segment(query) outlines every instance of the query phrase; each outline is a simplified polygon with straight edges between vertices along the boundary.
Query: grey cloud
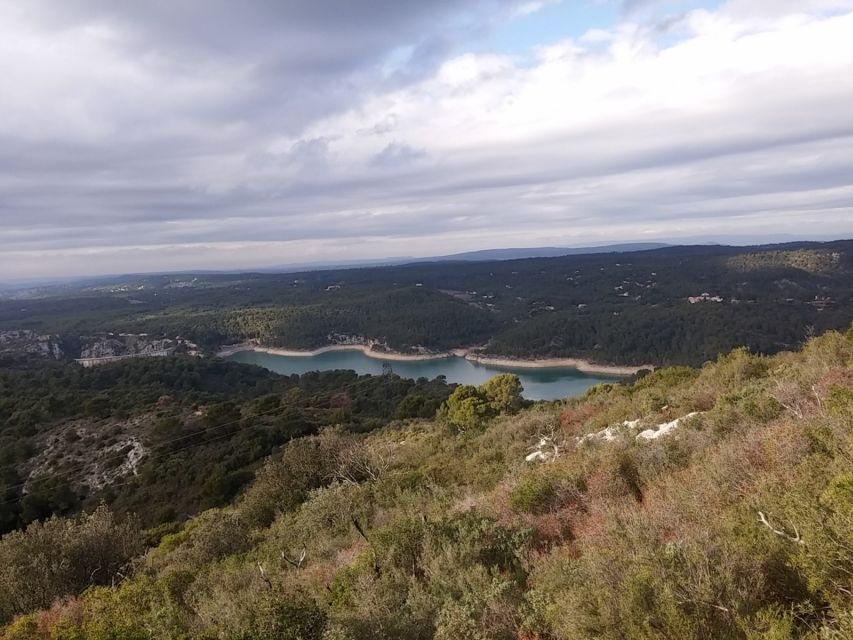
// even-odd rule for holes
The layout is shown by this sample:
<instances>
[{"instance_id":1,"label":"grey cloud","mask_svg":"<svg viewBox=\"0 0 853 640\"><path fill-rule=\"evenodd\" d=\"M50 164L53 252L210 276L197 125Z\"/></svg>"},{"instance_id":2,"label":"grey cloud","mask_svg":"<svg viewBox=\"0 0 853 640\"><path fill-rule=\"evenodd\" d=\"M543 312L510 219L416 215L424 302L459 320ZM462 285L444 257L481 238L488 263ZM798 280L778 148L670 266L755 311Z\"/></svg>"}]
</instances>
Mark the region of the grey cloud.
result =
<instances>
[{"instance_id":1,"label":"grey cloud","mask_svg":"<svg viewBox=\"0 0 853 640\"><path fill-rule=\"evenodd\" d=\"M111 126L92 135L66 127L52 136L0 129L0 271L92 269L85 259L41 258L33 265L10 264L4 253L116 248L139 270L161 255L168 265L216 267L218 244L282 242L297 249L326 243L345 249L369 238L395 239L419 236L422 251L442 252L450 238L468 238L477 243L535 228L556 234L607 225L628 230L687 222L799 220L805 215L853 230L852 155L853 126L843 88L809 87L762 105L738 104L735 110L661 113L552 136L457 150L440 157L405 140L406 113L366 115L358 133L375 145L364 162L336 165L333 140L312 127L324 116L359 106L366 97L415 81L441 62L478 10L500 5L496 2L250 2L239 12L223 0L135 3L36 0L40 23L60 32L101 21L117 29L121 50L162 82L172 101L153 95L150 102L123 86L104 94L74 96L85 107L89 98ZM376 66L399 46L411 51L401 69L388 76ZM210 79L213 99L196 101L195 91L182 92L183 82ZM272 254L244 251L243 266L270 264ZM179 249L121 249L136 246L196 247L179 258ZM34 110L54 111L54 105L33 105Z\"/></svg>"},{"instance_id":2,"label":"grey cloud","mask_svg":"<svg viewBox=\"0 0 853 640\"><path fill-rule=\"evenodd\" d=\"M426 153L424 150L416 149L408 145L394 142L389 144L379 153L372 158L371 165L382 167L397 167L414 162L425 157Z\"/></svg>"},{"instance_id":3,"label":"grey cloud","mask_svg":"<svg viewBox=\"0 0 853 640\"><path fill-rule=\"evenodd\" d=\"M118 28L124 33L123 44L136 50L168 57L182 64L232 57L247 59L267 73L319 77L351 71L382 57L392 48L413 43L429 49L445 30L469 23L473 26L483 19L483 12L514 3L509 0L431 0L427 2L416 0L287 0L247 0L237 3L227 0L154 0L120 3L109 0L65 0L61 3L44 0L33 0L41 23L57 29L67 29L101 22Z\"/></svg>"},{"instance_id":4,"label":"grey cloud","mask_svg":"<svg viewBox=\"0 0 853 640\"><path fill-rule=\"evenodd\" d=\"M86 224L99 218L130 219L143 215L155 219L180 218L189 211L207 209L210 216L241 203L235 197L211 196L193 173L193 165L258 163L273 176L279 174L284 189L300 175L322 172L326 151L325 141L303 140L289 152L270 157L264 149L272 136L297 135L314 121L357 104L363 94L385 83L412 81L449 51L446 34L476 23L495 8L514 3L510 0L439 0L295 1L251 0L237 4L224 0L194 0L115 3L110 0L69 0L59 3L35 0L23 11L30 23L59 35L94 26L110 28L109 43L122 55L163 82L153 93L140 94L127 85L90 95L80 86L75 108L88 110L113 131L96 139L67 126L58 136L38 137L0 128L0 174L9 181L0 198L0 220L5 225L51 226L58 217ZM394 48L415 43L409 66L418 71L385 79L377 66ZM181 96L189 82L209 82L218 89L216 97ZM33 113L52 110L52 105L33 104ZM62 119L62 105L57 105L55 117Z\"/></svg>"},{"instance_id":5,"label":"grey cloud","mask_svg":"<svg viewBox=\"0 0 853 640\"><path fill-rule=\"evenodd\" d=\"M398 125L397 115L392 113L371 127L367 129L360 130L359 133L364 133L378 136L382 136L393 132Z\"/></svg>"},{"instance_id":6,"label":"grey cloud","mask_svg":"<svg viewBox=\"0 0 853 640\"><path fill-rule=\"evenodd\" d=\"M661 3L661 0L623 0L621 9L624 15L631 15L641 10Z\"/></svg>"}]
</instances>

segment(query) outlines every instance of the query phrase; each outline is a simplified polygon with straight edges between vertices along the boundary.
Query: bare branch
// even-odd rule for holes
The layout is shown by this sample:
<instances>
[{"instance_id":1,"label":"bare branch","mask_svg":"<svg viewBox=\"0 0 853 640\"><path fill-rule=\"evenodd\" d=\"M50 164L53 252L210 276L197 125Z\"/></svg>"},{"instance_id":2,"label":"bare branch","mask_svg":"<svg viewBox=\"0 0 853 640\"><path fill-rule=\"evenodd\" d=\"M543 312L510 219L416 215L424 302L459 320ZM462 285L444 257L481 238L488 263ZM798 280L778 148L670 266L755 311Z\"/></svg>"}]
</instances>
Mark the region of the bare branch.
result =
<instances>
[{"instance_id":1,"label":"bare branch","mask_svg":"<svg viewBox=\"0 0 853 640\"><path fill-rule=\"evenodd\" d=\"M265 569L259 560L257 562L257 566L259 570L262 579L266 584L268 588L272 589L272 584L269 578L267 577Z\"/></svg>"},{"instance_id":2,"label":"bare branch","mask_svg":"<svg viewBox=\"0 0 853 640\"><path fill-rule=\"evenodd\" d=\"M824 414L824 410L821 398L816 385L812 385L812 391L815 397L817 404L819 410L821 414Z\"/></svg>"},{"instance_id":3,"label":"bare branch","mask_svg":"<svg viewBox=\"0 0 853 640\"><path fill-rule=\"evenodd\" d=\"M301 568L306 557L307 550L303 549L299 558L295 561L286 556L283 551L281 554L281 558L296 569L300 569Z\"/></svg>"},{"instance_id":4,"label":"bare branch","mask_svg":"<svg viewBox=\"0 0 853 640\"><path fill-rule=\"evenodd\" d=\"M804 544L796 527L794 525L794 535L791 535L783 530L777 529L771 525L763 512L758 511L759 521L772 531L775 534L797 544Z\"/></svg>"},{"instance_id":5,"label":"bare branch","mask_svg":"<svg viewBox=\"0 0 853 640\"><path fill-rule=\"evenodd\" d=\"M352 522L357 531L365 541L369 543L369 539L358 520L354 515L352 518Z\"/></svg>"},{"instance_id":6,"label":"bare branch","mask_svg":"<svg viewBox=\"0 0 853 640\"><path fill-rule=\"evenodd\" d=\"M335 462L336 469L334 475L335 479L351 484L358 484L365 481L375 481L389 468L391 459L391 452L388 445L381 445L367 446L362 443L353 443L337 452Z\"/></svg>"}]
</instances>

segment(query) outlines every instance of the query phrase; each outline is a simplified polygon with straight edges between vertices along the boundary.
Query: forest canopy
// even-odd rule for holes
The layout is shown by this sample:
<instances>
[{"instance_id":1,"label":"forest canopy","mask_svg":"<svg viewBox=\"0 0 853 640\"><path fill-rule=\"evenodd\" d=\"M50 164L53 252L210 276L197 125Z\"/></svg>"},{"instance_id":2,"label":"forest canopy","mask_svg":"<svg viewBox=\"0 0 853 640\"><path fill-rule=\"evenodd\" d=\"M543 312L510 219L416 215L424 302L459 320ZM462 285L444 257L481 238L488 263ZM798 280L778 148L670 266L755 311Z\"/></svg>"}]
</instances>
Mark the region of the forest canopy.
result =
<instances>
[{"instance_id":1,"label":"forest canopy","mask_svg":"<svg viewBox=\"0 0 853 640\"><path fill-rule=\"evenodd\" d=\"M0 301L0 331L29 330L56 337L68 359L79 357L82 344L96 337L129 332L157 337L189 339L210 353L224 344L253 340L267 346L311 349L345 340L376 343L381 347L403 352L442 352L457 348L483 348L487 354L517 357L580 357L604 364L647 365L700 364L740 345L765 354L798 348L808 336L846 327L853 312L853 241L741 247L713 246L675 247L645 251L471 263L433 263L287 274L198 274L130 277L112 282L38 289L21 298Z\"/></svg>"}]
</instances>

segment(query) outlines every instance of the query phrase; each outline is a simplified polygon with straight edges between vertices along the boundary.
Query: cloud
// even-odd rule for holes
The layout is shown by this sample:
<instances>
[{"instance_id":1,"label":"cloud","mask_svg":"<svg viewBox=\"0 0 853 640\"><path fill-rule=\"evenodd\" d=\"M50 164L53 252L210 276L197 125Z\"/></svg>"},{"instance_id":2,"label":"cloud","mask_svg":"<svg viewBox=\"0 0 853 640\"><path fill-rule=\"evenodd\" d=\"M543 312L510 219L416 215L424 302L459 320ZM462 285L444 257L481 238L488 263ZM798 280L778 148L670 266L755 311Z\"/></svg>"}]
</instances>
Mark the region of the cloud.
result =
<instances>
[{"instance_id":1,"label":"cloud","mask_svg":"<svg viewBox=\"0 0 853 640\"><path fill-rule=\"evenodd\" d=\"M629 16L640 10L652 6L656 4L660 4L662 0L622 0L622 13Z\"/></svg>"},{"instance_id":2,"label":"cloud","mask_svg":"<svg viewBox=\"0 0 853 640\"><path fill-rule=\"evenodd\" d=\"M551 4L557 4L561 2L561 0L530 0L521 4L515 9L514 14L515 16L522 17L528 16L536 13Z\"/></svg>"},{"instance_id":3,"label":"cloud","mask_svg":"<svg viewBox=\"0 0 853 640\"><path fill-rule=\"evenodd\" d=\"M821 225L839 235L853 232L853 50L853 2L805 0L796 3L731 0L716 10L689 11L665 26L626 22L539 48L532 59L465 50L485 21L516 14L524 2L380 2L249 2L237 13L226 0L135 3L71 0L59 4L37 1L0 5L0 70L6 79L0 102L0 277L179 268L249 267L304 260L365 258L413 253L425 255L492 246L551 244L726 233L807 233Z\"/></svg>"},{"instance_id":4,"label":"cloud","mask_svg":"<svg viewBox=\"0 0 853 640\"><path fill-rule=\"evenodd\" d=\"M391 142L381 151L372 158L371 164L382 167L391 167L413 162L422 158L425 156L425 152L421 150L413 148L407 145Z\"/></svg>"}]
</instances>

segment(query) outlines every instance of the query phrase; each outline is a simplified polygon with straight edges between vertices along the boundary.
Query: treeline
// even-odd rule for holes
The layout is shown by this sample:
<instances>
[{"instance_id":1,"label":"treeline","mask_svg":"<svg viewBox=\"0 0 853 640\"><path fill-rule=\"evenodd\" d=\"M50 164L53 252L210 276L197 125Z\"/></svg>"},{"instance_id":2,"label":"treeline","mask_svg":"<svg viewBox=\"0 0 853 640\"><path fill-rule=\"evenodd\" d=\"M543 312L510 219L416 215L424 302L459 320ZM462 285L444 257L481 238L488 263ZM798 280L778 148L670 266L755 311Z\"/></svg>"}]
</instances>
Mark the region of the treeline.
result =
<instances>
[{"instance_id":1,"label":"treeline","mask_svg":"<svg viewBox=\"0 0 853 640\"><path fill-rule=\"evenodd\" d=\"M104 499L120 513L134 511L147 523L172 521L230 500L251 478L254 465L290 439L318 432L323 427L337 425L350 432L370 431L394 419L432 417L453 388L442 379L413 381L395 376L359 376L351 371L311 373L300 376L280 376L261 368L217 360L181 357L130 360L96 368L6 358L0 371L0 531L6 531L55 513L67 514ZM132 473L127 471L102 488L97 486L100 475L112 476L138 442L145 453ZM80 477L95 473L95 486L87 486Z\"/></svg>"},{"instance_id":2,"label":"treeline","mask_svg":"<svg viewBox=\"0 0 853 640\"><path fill-rule=\"evenodd\" d=\"M692 305L685 303L664 306L632 308L621 311L603 310L588 310L541 315L495 336L486 349L486 353L519 357L584 357L594 361L656 366L683 364L693 365L714 359L719 354L740 346L748 347L752 352L770 354L798 348L810 336L849 322L850 313L847 309L819 312L810 306L785 303L743 302L735 305L707 303Z\"/></svg>"},{"instance_id":3,"label":"treeline","mask_svg":"<svg viewBox=\"0 0 853 640\"><path fill-rule=\"evenodd\" d=\"M437 292L414 287L367 295L356 299L333 300L323 304L313 304L300 307L266 308L235 311L225 315L225 329L229 334L247 338L257 338L267 345L309 349L329 344L329 335L336 334L367 337L384 341L393 349L406 351L417 345L437 352L463 345L486 341L500 324L495 315L484 310L472 308L464 303Z\"/></svg>"},{"instance_id":4,"label":"treeline","mask_svg":"<svg viewBox=\"0 0 853 640\"><path fill-rule=\"evenodd\" d=\"M619 363L687 363L698 365L722 351L743 344L767 353L797 346L809 332L844 327L853 313L853 241L758 247L676 247L632 253L601 254L477 263L440 263L291 274L259 274L144 277L109 288L62 289L54 298L0 302L0 330L25 328L62 335L70 353L80 336L112 331L143 332L156 336L189 338L210 351L224 343L256 339L267 345L309 349L327 344L332 333L386 341L391 348L405 352L418 346L437 351L490 343L490 353L518 356L584 356ZM722 300L689 305L687 299L705 293Z\"/></svg>"}]
</instances>

